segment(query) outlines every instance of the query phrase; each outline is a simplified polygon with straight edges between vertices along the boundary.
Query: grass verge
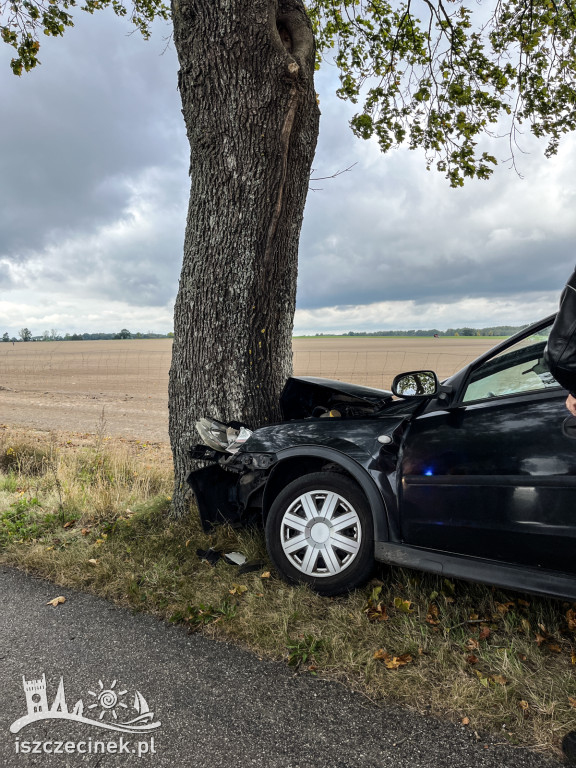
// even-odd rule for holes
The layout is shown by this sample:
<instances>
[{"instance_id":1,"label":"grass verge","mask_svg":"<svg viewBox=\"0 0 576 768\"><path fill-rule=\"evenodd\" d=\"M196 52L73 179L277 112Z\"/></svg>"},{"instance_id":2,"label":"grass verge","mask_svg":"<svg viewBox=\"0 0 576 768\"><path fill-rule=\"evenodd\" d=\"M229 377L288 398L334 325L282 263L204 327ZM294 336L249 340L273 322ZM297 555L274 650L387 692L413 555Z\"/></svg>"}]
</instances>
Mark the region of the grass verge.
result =
<instances>
[{"instance_id":1,"label":"grass verge","mask_svg":"<svg viewBox=\"0 0 576 768\"><path fill-rule=\"evenodd\" d=\"M301 672L338 680L376 700L387 700L448 717L477 732L488 731L510 743L556 750L564 733L576 729L576 605L395 569L383 569L367 587L340 598L322 599L306 588L286 586L267 566L241 576L237 568L220 559L214 568L197 557L197 548L242 552L251 560L267 560L261 533L221 528L211 536L203 534L196 515L177 521L170 519L171 468L165 447L95 436L58 436L0 428L0 561L40 573L60 585L88 590L125 605L241 645L270 658L286 661Z\"/></svg>"}]
</instances>

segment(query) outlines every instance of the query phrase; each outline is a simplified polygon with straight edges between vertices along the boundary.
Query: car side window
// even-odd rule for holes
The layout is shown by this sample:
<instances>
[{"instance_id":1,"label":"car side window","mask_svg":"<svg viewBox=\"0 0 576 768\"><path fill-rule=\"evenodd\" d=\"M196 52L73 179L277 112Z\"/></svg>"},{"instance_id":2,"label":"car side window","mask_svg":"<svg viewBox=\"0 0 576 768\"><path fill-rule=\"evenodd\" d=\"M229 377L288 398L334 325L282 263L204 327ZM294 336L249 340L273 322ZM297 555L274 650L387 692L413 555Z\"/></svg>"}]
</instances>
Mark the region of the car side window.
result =
<instances>
[{"instance_id":1,"label":"car side window","mask_svg":"<svg viewBox=\"0 0 576 768\"><path fill-rule=\"evenodd\" d=\"M468 380L462 401L466 403L534 391L538 391L559 386L548 369L543 355L551 324L536 334L521 340L511 347L487 360L472 372Z\"/></svg>"}]
</instances>

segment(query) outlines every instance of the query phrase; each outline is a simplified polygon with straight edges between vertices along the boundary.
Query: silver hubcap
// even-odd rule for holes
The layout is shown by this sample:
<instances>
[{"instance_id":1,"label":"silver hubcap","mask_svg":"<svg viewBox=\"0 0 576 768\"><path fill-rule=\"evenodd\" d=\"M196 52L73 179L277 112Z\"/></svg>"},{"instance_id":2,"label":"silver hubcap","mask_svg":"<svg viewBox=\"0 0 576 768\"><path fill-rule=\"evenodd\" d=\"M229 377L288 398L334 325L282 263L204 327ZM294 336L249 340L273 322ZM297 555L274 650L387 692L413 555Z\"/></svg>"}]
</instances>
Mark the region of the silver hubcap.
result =
<instances>
[{"instance_id":1,"label":"silver hubcap","mask_svg":"<svg viewBox=\"0 0 576 768\"><path fill-rule=\"evenodd\" d=\"M316 577L326 577L336 575L348 568L357 555L360 548L362 531L359 517L352 505L344 498L335 492L323 490L315 490L303 494L294 501L283 515L281 526L281 542L284 552L292 565L305 574Z\"/></svg>"}]
</instances>

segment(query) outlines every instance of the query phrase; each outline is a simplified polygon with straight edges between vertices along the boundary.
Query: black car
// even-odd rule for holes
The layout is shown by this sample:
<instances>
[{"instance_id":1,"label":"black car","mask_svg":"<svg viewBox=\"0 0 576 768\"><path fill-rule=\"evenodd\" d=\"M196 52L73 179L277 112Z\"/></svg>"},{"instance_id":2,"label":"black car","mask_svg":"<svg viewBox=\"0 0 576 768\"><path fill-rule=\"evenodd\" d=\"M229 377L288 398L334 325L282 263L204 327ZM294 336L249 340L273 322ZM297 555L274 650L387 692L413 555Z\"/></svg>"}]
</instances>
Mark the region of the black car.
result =
<instances>
[{"instance_id":1,"label":"black car","mask_svg":"<svg viewBox=\"0 0 576 768\"><path fill-rule=\"evenodd\" d=\"M235 443L240 425L228 425L231 452L196 445L190 456L214 462L189 474L204 526L224 521L238 526L258 519L264 523L269 554L279 572L289 582L305 582L322 595L333 595L352 589L368 578L375 560L439 574L572 599L576 599L576 422L565 409L566 394L549 373L543 355L553 315L513 336L440 384L432 371L409 372L396 376L391 392L317 378L290 378L280 399L284 422L246 433Z\"/></svg>"}]
</instances>

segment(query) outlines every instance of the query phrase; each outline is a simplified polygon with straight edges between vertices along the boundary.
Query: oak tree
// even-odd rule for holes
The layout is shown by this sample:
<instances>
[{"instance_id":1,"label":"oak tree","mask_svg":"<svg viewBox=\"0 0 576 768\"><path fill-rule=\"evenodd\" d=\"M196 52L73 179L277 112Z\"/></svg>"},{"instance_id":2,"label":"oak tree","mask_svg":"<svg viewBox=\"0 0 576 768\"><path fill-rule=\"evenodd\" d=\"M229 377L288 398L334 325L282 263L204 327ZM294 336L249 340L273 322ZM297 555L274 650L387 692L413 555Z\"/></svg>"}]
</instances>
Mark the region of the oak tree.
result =
<instances>
[{"instance_id":1,"label":"oak tree","mask_svg":"<svg viewBox=\"0 0 576 768\"><path fill-rule=\"evenodd\" d=\"M319 112L312 73L323 57L334 58L341 74L338 95L359 105L350 127L358 137L376 137L384 152L401 144L424 151L426 164L444 173L452 186L461 186L467 178L489 179L497 160L487 140L507 136L511 158L523 126L547 140L546 154L555 154L562 135L576 127L576 3L571 0L495 0L467 5L460 0L426 0L395 2L379 0L173 0L169 10L161 0L136 0L128 7L120 0L86 0L82 8L90 13L109 5L120 15L128 14L145 36L154 17L171 18L180 66L178 82L190 148L191 189L181 278L175 310L175 338L170 380L170 432L176 470L175 513L184 513L188 446L195 442L194 421L201 416L242 421L253 427L278 419L278 396L291 368L291 333L295 302L298 241L318 128ZM0 7L0 36L16 50L11 69L18 75L38 64L40 34L61 35L71 23L76 0L5 0Z\"/></svg>"}]
</instances>

